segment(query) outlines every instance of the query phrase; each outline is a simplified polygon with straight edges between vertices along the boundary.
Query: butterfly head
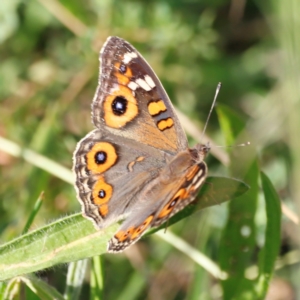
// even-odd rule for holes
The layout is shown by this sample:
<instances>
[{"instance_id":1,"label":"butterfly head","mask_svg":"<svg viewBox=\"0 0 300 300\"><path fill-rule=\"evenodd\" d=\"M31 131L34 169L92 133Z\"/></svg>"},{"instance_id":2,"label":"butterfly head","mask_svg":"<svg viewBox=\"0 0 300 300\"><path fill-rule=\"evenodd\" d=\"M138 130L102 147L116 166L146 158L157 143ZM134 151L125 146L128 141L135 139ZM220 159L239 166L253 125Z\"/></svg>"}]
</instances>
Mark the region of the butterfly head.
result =
<instances>
[{"instance_id":1,"label":"butterfly head","mask_svg":"<svg viewBox=\"0 0 300 300\"><path fill-rule=\"evenodd\" d=\"M211 148L209 142L205 143L207 144L197 144L193 150L192 148L194 158L197 163L202 162L205 158L207 154L210 150Z\"/></svg>"}]
</instances>

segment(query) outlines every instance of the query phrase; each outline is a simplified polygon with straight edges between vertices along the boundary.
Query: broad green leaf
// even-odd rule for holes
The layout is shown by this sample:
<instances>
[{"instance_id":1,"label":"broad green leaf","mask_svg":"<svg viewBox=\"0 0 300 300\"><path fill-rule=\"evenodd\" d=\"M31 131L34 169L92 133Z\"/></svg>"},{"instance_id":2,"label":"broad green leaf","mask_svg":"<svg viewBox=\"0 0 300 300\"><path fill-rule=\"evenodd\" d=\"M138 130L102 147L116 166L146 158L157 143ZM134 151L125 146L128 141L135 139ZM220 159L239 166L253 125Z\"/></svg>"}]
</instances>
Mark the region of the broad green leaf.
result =
<instances>
[{"instance_id":1,"label":"broad green leaf","mask_svg":"<svg viewBox=\"0 0 300 300\"><path fill-rule=\"evenodd\" d=\"M26 234L0 247L0 280L8 279L19 275L37 271L50 267L57 264L66 263L105 253L108 240L112 237L119 225L115 224L101 231L97 231L89 220L85 219L78 213L52 223L39 229ZM200 209L224 202L247 191L248 187L240 181L226 178L208 178L207 182L200 193L196 204L192 204L169 220L169 224L172 224ZM224 192L218 193L221 187L223 187Z\"/></svg>"},{"instance_id":2,"label":"broad green leaf","mask_svg":"<svg viewBox=\"0 0 300 300\"><path fill-rule=\"evenodd\" d=\"M118 226L117 224L112 225L104 231L96 231L92 223L82 217L81 213L78 213L56 221L37 230L28 233L0 247L0 280L4 280L16 276L44 269L53 266L57 264L70 262L104 253L106 250L106 243L116 230Z\"/></svg>"}]
</instances>

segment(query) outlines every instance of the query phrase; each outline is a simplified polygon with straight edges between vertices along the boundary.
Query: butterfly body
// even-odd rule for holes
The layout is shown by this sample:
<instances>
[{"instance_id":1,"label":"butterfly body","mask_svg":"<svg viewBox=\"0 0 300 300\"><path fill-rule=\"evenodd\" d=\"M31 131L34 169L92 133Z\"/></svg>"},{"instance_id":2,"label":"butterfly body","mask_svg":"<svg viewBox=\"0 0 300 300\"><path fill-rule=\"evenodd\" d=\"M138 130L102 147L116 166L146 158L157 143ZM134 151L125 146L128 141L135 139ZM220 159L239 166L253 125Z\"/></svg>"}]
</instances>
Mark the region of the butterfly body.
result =
<instances>
[{"instance_id":1,"label":"butterfly body","mask_svg":"<svg viewBox=\"0 0 300 300\"><path fill-rule=\"evenodd\" d=\"M119 220L125 220L108 244L108 252L120 252L139 239L148 228L158 226L166 221L172 216L193 201L207 174L207 168L204 159L209 150L208 146L198 144L193 149L188 148L187 139L170 101L160 82L151 68L138 52L127 42L117 37L109 37L100 53L100 69L99 84L92 105L92 119L96 128L79 142L74 153L74 170L76 177L76 187L84 216L93 221L97 228L102 229Z\"/></svg>"}]
</instances>

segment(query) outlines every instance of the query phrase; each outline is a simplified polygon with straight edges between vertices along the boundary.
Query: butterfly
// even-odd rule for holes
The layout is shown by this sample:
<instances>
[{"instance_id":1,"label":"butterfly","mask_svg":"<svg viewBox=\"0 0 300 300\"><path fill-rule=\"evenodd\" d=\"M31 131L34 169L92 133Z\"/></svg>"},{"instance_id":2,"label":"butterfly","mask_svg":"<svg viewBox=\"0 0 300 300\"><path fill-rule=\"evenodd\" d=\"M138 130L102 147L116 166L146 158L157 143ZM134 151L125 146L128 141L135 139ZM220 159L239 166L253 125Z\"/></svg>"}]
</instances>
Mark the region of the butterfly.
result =
<instances>
[{"instance_id":1,"label":"butterfly","mask_svg":"<svg viewBox=\"0 0 300 300\"><path fill-rule=\"evenodd\" d=\"M204 159L210 149L208 145L197 144L194 148L189 148L186 136L175 112L171 102L158 78L146 61L132 45L118 37L109 37L100 51L100 68L99 83L92 104L92 119L95 129L84 137L77 145L73 158L73 168L76 178L77 197L81 204L83 216L92 221L97 229L103 229L115 222L123 220L119 228L109 241L107 247L108 252L121 252L137 241L149 228L159 226L185 207L194 200L207 175L208 170Z\"/></svg>"}]
</instances>

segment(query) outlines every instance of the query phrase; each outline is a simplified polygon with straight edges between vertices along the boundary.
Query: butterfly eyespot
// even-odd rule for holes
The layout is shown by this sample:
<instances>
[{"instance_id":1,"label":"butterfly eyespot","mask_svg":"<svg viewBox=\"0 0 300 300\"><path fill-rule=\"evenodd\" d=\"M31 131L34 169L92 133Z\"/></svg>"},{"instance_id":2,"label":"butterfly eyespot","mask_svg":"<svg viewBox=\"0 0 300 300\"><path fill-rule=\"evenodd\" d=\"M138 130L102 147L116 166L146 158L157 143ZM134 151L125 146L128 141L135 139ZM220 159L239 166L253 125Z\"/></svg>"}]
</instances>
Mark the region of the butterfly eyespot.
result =
<instances>
[{"instance_id":1,"label":"butterfly eyespot","mask_svg":"<svg viewBox=\"0 0 300 300\"><path fill-rule=\"evenodd\" d=\"M173 210L173 209L177 203L179 201L185 198L186 196L186 190L183 188L182 188L174 195L173 199L169 201L169 203L165 205L163 209L161 211L157 218L159 219L164 218L167 216L171 216L170 215Z\"/></svg>"},{"instance_id":2,"label":"butterfly eyespot","mask_svg":"<svg viewBox=\"0 0 300 300\"><path fill-rule=\"evenodd\" d=\"M123 74L125 74L127 70L127 67L122 63L119 68L119 71Z\"/></svg>"},{"instance_id":3,"label":"butterfly eyespot","mask_svg":"<svg viewBox=\"0 0 300 300\"><path fill-rule=\"evenodd\" d=\"M92 202L97 205L100 206L104 205L108 203L112 195L113 191L113 187L109 184L107 183L103 177L100 177L93 188L92 197Z\"/></svg>"},{"instance_id":4,"label":"butterfly eyespot","mask_svg":"<svg viewBox=\"0 0 300 300\"><path fill-rule=\"evenodd\" d=\"M123 63L117 62L116 62L114 66L115 67L117 71L115 72L114 73L114 77L115 75L117 79L119 84L122 85L126 85L129 83L132 76L132 70Z\"/></svg>"},{"instance_id":5,"label":"butterfly eyespot","mask_svg":"<svg viewBox=\"0 0 300 300\"><path fill-rule=\"evenodd\" d=\"M177 202L179 198L178 196L177 198L176 198L169 204L169 208L173 207L173 205L174 207Z\"/></svg>"},{"instance_id":6,"label":"butterfly eyespot","mask_svg":"<svg viewBox=\"0 0 300 300\"><path fill-rule=\"evenodd\" d=\"M96 152L95 157L95 163L98 164L104 164L106 162L107 156L106 152L102 151L98 151L100 152Z\"/></svg>"},{"instance_id":7,"label":"butterfly eyespot","mask_svg":"<svg viewBox=\"0 0 300 300\"><path fill-rule=\"evenodd\" d=\"M115 146L113 144L106 142L97 142L99 143L95 143L86 156L86 169L92 173L93 174L100 174L108 170L109 169L117 162L118 156Z\"/></svg>"},{"instance_id":8,"label":"butterfly eyespot","mask_svg":"<svg viewBox=\"0 0 300 300\"><path fill-rule=\"evenodd\" d=\"M103 190L100 190L98 194L98 197L101 198L105 198L106 194L107 193Z\"/></svg>"},{"instance_id":9,"label":"butterfly eyespot","mask_svg":"<svg viewBox=\"0 0 300 300\"><path fill-rule=\"evenodd\" d=\"M203 160L208 150L209 146L197 146L189 151L185 134L181 128L170 101L158 79L147 63L129 43L117 37L110 37L105 44L100 53L101 68L98 87L92 105L93 122L96 129L79 142L73 157L74 165L73 169L76 175L76 185L84 216L92 220L100 228L105 228L115 220L124 219L124 222L110 240L107 248L109 252L121 252L137 240L151 227L156 227L166 221L176 213L190 203L206 177L207 168ZM155 202L165 191L168 195L162 199L159 205ZM170 182L172 183L172 190L168 191ZM146 197L150 201L143 201Z\"/></svg>"},{"instance_id":10,"label":"butterfly eyespot","mask_svg":"<svg viewBox=\"0 0 300 300\"><path fill-rule=\"evenodd\" d=\"M126 112L127 108L128 101L124 97L118 96L113 100L111 107L112 106L113 113L118 116L122 115Z\"/></svg>"},{"instance_id":11,"label":"butterfly eyespot","mask_svg":"<svg viewBox=\"0 0 300 300\"><path fill-rule=\"evenodd\" d=\"M131 239L134 240L138 238L141 234L143 232L147 229L148 226L152 221L154 217L154 215L149 215L151 216L148 216L146 220L138 227L136 228L132 234Z\"/></svg>"},{"instance_id":12,"label":"butterfly eyespot","mask_svg":"<svg viewBox=\"0 0 300 300\"><path fill-rule=\"evenodd\" d=\"M104 121L107 126L113 128L121 128L123 127L137 117L139 112L137 101L133 94L131 89L121 84L120 84L117 89L111 91L105 99L104 98L103 111L104 115L103 116ZM124 75L121 76L125 77L129 79Z\"/></svg>"}]
</instances>

